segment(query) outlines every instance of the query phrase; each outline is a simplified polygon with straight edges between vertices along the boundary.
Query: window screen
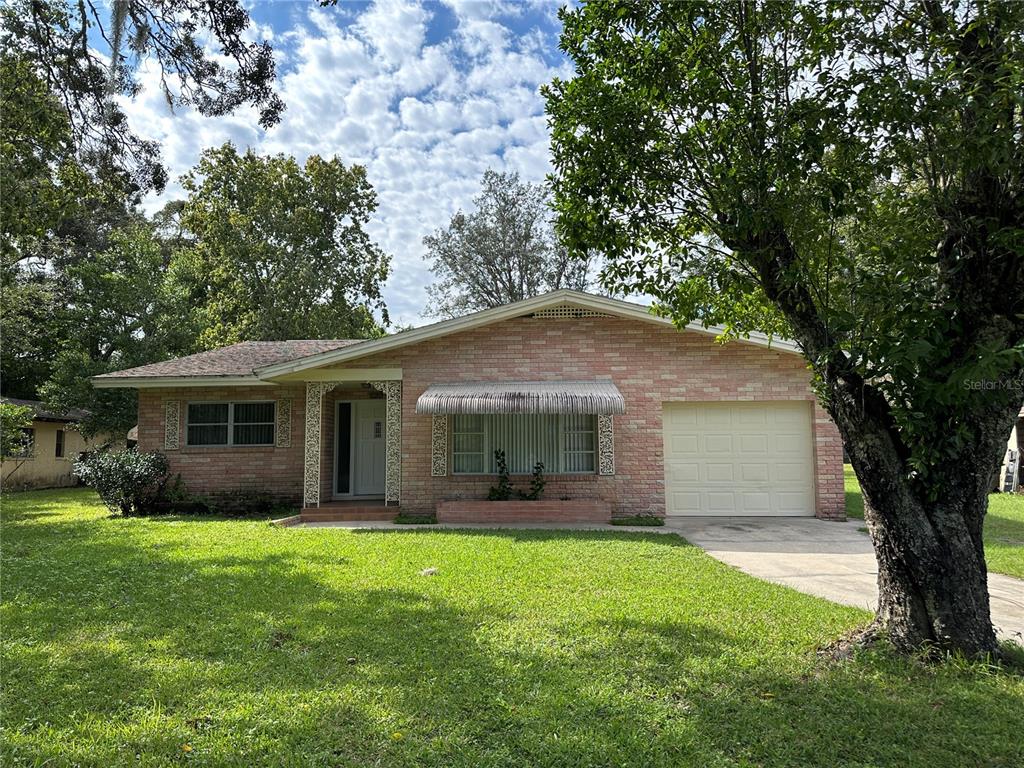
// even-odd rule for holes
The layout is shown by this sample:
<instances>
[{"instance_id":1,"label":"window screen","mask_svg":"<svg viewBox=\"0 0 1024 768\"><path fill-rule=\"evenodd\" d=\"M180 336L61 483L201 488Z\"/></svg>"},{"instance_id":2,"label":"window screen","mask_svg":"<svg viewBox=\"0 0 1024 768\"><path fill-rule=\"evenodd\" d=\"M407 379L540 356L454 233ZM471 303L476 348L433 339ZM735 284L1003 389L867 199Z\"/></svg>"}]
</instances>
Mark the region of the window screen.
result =
<instances>
[{"instance_id":1,"label":"window screen","mask_svg":"<svg viewBox=\"0 0 1024 768\"><path fill-rule=\"evenodd\" d=\"M233 423L233 445L271 445L274 441L274 402L260 402L258 403L233 403L234 416Z\"/></svg>"},{"instance_id":2,"label":"window screen","mask_svg":"<svg viewBox=\"0 0 1024 768\"><path fill-rule=\"evenodd\" d=\"M187 441L189 445L204 446L227 445L230 404L226 403L197 403L188 405L187 424Z\"/></svg>"},{"instance_id":3,"label":"window screen","mask_svg":"<svg viewBox=\"0 0 1024 768\"><path fill-rule=\"evenodd\" d=\"M245 446L260 445L273 446L275 434L275 402L208 403L192 403L188 405L187 422L187 444L191 446L208 446L231 445Z\"/></svg>"},{"instance_id":4,"label":"window screen","mask_svg":"<svg viewBox=\"0 0 1024 768\"><path fill-rule=\"evenodd\" d=\"M492 415L453 415L451 425L453 474L493 473L497 471L494 458L495 450L504 450L509 470L511 474L530 474L536 462L542 462L547 473L592 473L596 471L596 448L595 417L591 415L553 415L496 414Z\"/></svg>"}]
</instances>

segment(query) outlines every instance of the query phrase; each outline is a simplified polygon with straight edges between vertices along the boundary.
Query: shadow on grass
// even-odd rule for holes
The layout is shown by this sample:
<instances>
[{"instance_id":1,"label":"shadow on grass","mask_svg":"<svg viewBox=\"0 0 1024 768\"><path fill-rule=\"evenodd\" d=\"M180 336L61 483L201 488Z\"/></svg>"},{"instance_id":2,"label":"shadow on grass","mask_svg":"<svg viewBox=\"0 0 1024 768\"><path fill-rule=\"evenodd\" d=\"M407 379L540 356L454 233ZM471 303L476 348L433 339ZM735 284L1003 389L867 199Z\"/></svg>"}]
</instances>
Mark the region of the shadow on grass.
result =
<instances>
[{"instance_id":1,"label":"shadow on grass","mask_svg":"<svg viewBox=\"0 0 1024 768\"><path fill-rule=\"evenodd\" d=\"M1004 513L991 502L985 522L987 537L992 541L997 541L1006 545L1024 547L1024 517L1017 518ZM1012 497L1011 501L1018 502L1024 508L1024 497Z\"/></svg>"},{"instance_id":2,"label":"shadow on grass","mask_svg":"<svg viewBox=\"0 0 1024 768\"><path fill-rule=\"evenodd\" d=\"M16 528L18 553L5 559L4 705L6 736L2 760L107 765L180 760L184 744L200 762L271 765L601 766L608 765L1019 765L1024 714L1024 689L1018 677L926 668L876 655L829 666L724 622L683 620L670 604L643 618L627 604L615 616L561 611L559 620L530 612L502 593L483 564L475 592L462 598L440 579L391 580L354 566L332 536L272 537L243 552L230 540L190 552L190 540L151 541L145 526L98 520ZM456 537L575 543L632 542L691 548L682 538L660 534L539 530L449 530L372 532L387 539L400 532L405 543L429 534L457 547ZM709 585L705 600L725 599Z\"/></svg>"}]
</instances>

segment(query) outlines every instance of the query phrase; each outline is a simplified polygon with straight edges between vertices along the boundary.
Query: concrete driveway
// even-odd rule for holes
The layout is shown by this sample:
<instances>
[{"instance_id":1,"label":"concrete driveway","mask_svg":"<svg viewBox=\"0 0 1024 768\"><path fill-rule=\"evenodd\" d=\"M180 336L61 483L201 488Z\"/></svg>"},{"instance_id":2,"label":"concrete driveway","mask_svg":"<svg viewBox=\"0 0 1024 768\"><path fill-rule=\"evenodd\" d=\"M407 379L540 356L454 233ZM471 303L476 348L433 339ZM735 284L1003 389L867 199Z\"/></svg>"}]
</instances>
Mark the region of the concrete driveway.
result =
<instances>
[{"instance_id":1,"label":"concrete driveway","mask_svg":"<svg viewBox=\"0 0 1024 768\"><path fill-rule=\"evenodd\" d=\"M716 558L751 575L843 604L874 610L877 602L877 569L870 538L861 530L864 521L854 520L841 523L804 518L704 518L668 518L665 528L675 531ZM990 573L989 579L992 619L999 636L1024 644L1024 580Z\"/></svg>"}]
</instances>

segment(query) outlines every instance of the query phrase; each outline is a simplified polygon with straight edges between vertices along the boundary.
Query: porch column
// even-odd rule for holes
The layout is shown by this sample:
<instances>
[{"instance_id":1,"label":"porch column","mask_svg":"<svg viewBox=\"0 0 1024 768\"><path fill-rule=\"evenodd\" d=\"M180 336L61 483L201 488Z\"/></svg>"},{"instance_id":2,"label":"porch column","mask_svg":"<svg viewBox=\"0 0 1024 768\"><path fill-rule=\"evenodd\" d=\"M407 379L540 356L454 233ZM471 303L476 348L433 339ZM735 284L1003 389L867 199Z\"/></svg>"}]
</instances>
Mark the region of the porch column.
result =
<instances>
[{"instance_id":1,"label":"porch column","mask_svg":"<svg viewBox=\"0 0 1024 768\"><path fill-rule=\"evenodd\" d=\"M320 490L322 405L323 396L337 386L337 382L306 382L305 425L304 458L304 480L303 507L320 506Z\"/></svg>"},{"instance_id":2,"label":"porch column","mask_svg":"<svg viewBox=\"0 0 1024 768\"><path fill-rule=\"evenodd\" d=\"M402 383L399 379L387 381L369 381L371 386L384 394L386 399L385 442L386 463L385 468L385 505L393 502L400 503L401 487L401 449L402 427Z\"/></svg>"}]
</instances>

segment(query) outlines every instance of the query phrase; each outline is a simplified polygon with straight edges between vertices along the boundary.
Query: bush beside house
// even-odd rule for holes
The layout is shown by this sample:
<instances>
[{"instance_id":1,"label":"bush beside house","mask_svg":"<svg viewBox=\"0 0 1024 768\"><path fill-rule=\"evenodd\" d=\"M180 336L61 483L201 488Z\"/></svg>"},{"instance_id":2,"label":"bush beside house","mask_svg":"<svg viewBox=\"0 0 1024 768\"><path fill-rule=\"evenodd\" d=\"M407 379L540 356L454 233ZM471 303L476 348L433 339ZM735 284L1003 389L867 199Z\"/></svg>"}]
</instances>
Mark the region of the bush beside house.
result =
<instances>
[{"instance_id":1,"label":"bush beside house","mask_svg":"<svg viewBox=\"0 0 1024 768\"><path fill-rule=\"evenodd\" d=\"M179 475L171 476L169 462L165 454L157 452L146 453L130 449L118 452L99 450L87 454L74 464L74 474L85 484L95 489L103 502L113 512L128 516L140 516L162 514L215 514L228 516L277 515L292 511L290 507L282 504L278 498L266 493L244 489L208 496L189 494Z\"/></svg>"},{"instance_id":2,"label":"bush beside house","mask_svg":"<svg viewBox=\"0 0 1024 768\"><path fill-rule=\"evenodd\" d=\"M156 510L156 504L165 497L169 478L169 462L162 453L141 453L135 450L127 450L122 452L94 451L75 462L74 474L87 485L95 489L105 505L113 512L128 516L151 514Z\"/></svg>"}]
</instances>

